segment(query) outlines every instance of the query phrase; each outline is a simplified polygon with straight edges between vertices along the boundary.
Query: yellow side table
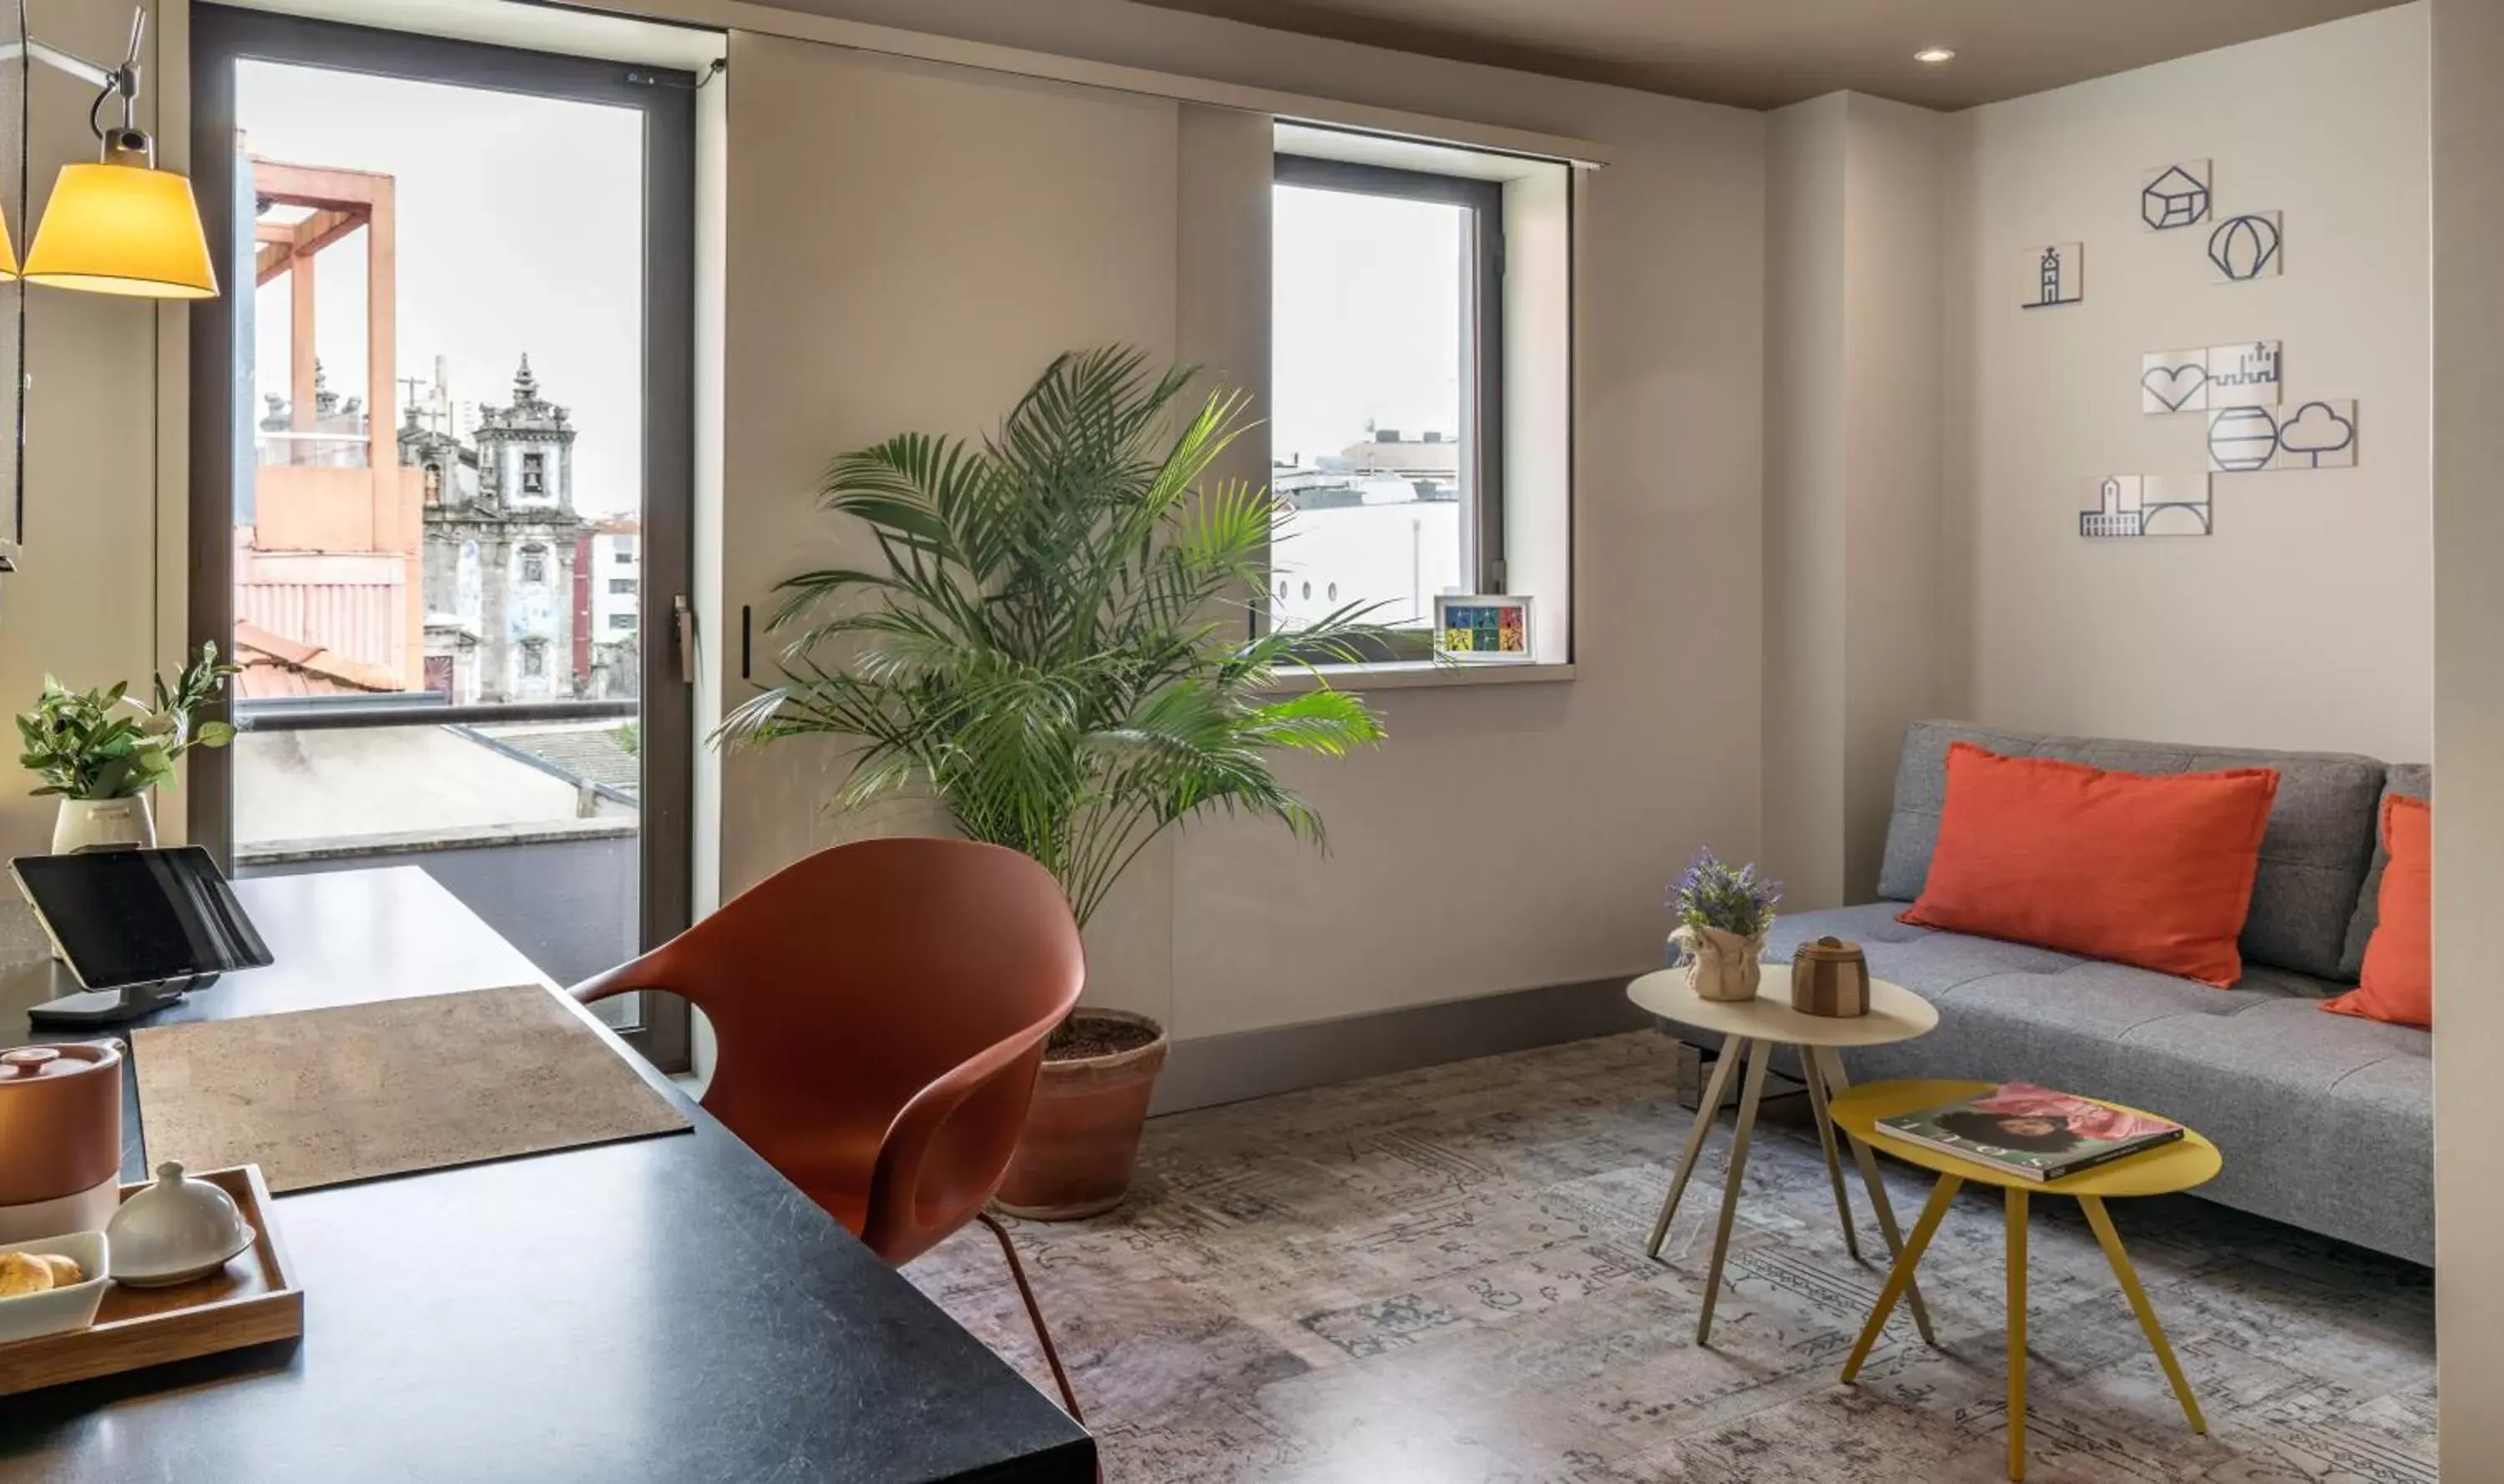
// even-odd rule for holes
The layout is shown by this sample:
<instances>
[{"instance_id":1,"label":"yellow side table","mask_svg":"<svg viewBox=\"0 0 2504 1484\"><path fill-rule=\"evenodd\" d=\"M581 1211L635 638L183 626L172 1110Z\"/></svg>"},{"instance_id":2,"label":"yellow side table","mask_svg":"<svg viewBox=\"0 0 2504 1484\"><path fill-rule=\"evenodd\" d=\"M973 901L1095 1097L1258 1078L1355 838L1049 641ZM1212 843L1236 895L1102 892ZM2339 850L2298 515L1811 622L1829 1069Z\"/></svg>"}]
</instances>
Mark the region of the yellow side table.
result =
<instances>
[{"instance_id":1,"label":"yellow side table","mask_svg":"<svg viewBox=\"0 0 2504 1484\"><path fill-rule=\"evenodd\" d=\"M2208 1139L2187 1129L2179 1141L2062 1179L2038 1183L1893 1135L1876 1126L1879 1120L1943 1106L1993 1091L1995 1084L1947 1081L1909 1081L1871 1084L1841 1092L1829 1105L1833 1122L1859 1147L1872 1147L1940 1176L1905 1244L1841 1373L1844 1383L1853 1383L1962 1185L1968 1182L1999 1187L2004 1191L2006 1229L2008 1478L2022 1481L2025 1467L2027 1235L2030 1198L2036 1193L2078 1200L2195 1433L2208 1432L2204 1418L2106 1211L2104 1199L2175 1193L2195 1188L2218 1174L2222 1156Z\"/></svg>"}]
</instances>

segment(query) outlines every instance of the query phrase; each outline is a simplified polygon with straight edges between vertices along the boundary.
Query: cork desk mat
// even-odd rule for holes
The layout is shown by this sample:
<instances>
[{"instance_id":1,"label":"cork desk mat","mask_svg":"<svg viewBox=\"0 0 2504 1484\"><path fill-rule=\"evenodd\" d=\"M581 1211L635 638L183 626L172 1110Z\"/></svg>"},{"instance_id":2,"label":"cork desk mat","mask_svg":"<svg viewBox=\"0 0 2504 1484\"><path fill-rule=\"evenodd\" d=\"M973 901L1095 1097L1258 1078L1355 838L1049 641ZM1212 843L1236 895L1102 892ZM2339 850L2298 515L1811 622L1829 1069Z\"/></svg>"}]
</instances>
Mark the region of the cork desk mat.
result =
<instances>
[{"instance_id":1,"label":"cork desk mat","mask_svg":"<svg viewBox=\"0 0 2504 1484\"><path fill-rule=\"evenodd\" d=\"M684 1130L689 1122L599 1036L543 987L521 985L248 1018L141 1028L132 1037L146 1148L151 1165L172 1158L197 1170L258 1162L276 1193Z\"/></svg>"}]
</instances>

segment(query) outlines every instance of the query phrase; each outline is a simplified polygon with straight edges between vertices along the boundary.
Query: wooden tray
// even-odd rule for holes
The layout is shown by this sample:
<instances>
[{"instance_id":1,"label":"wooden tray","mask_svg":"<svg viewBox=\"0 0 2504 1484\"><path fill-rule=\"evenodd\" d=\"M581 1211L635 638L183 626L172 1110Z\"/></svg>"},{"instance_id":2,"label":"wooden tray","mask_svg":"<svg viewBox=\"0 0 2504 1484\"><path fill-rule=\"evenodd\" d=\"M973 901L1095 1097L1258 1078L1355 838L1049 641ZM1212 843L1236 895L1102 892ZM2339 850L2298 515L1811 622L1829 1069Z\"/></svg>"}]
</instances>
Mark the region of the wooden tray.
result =
<instances>
[{"instance_id":1,"label":"wooden tray","mask_svg":"<svg viewBox=\"0 0 2504 1484\"><path fill-rule=\"evenodd\" d=\"M217 1274L164 1289L135 1289L108 1283L94 1325L87 1329L0 1344L0 1397L301 1335L303 1298L274 1229L270 1195L258 1165L249 1164L189 1176L218 1185L231 1194L257 1234L254 1244ZM122 1200L149 1187L145 1182L122 1187Z\"/></svg>"}]
</instances>

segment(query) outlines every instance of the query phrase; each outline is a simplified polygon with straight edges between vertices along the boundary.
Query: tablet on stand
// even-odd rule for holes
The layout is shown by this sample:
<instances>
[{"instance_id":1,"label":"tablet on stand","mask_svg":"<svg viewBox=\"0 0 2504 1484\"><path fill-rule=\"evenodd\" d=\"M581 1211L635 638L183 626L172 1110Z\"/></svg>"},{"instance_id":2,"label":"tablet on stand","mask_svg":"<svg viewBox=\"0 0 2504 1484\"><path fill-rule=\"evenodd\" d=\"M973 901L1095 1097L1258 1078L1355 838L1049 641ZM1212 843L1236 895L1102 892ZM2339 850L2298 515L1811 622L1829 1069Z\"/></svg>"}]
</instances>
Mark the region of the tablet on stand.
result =
<instances>
[{"instance_id":1,"label":"tablet on stand","mask_svg":"<svg viewBox=\"0 0 2504 1484\"><path fill-rule=\"evenodd\" d=\"M269 965L273 958L208 851L196 846L165 849L112 849L15 858L9 872L44 925L58 961L80 990L34 1006L27 1014L35 1025L79 1026L118 1023L154 1012L233 970Z\"/></svg>"}]
</instances>

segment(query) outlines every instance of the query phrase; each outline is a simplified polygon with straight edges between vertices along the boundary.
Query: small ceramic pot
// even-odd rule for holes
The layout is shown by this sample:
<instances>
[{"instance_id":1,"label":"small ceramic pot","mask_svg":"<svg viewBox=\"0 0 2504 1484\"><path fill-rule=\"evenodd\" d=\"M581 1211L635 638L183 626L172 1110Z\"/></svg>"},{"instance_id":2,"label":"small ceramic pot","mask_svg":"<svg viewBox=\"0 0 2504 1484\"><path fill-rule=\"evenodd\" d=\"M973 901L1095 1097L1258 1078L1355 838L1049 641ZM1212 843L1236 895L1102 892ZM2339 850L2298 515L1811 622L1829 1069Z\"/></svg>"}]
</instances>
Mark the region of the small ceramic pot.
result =
<instances>
[{"instance_id":1,"label":"small ceramic pot","mask_svg":"<svg viewBox=\"0 0 2504 1484\"><path fill-rule=\"evenodd\" d=\"M0 1243L24 1241L65 1232L101 1229L118 1205L122 1119L123 1058L121 1043L110 1041L20 1047L0 1053Z\"/></svg>"},{"instance_id":2,"label":"small ceramic pot","mask_svg":"<svg viewBox=\"0 0 2504 1484\"><path fill-rule=\"evenodd\" d=\"M52 840L52 854L65 854L87 849L120 846L156 847L156 838L149 797L144 794L124 798L92 800L63 798L60 802Z\"/></svg>"},{"instance_id":3,"label":"small ceramic pot","mask_svg":"<svg viewBox=\"0 0 2504 1484\"><path fill-rule=\"evenodd\" d=\"M1760 984L1763 937L1746 938L1720 928L1683 926L1671 935L1670 942L1687 952L1687 984L1702 1000L1735 1003L1756 998Z\"/></svg>"}]
</instances>

